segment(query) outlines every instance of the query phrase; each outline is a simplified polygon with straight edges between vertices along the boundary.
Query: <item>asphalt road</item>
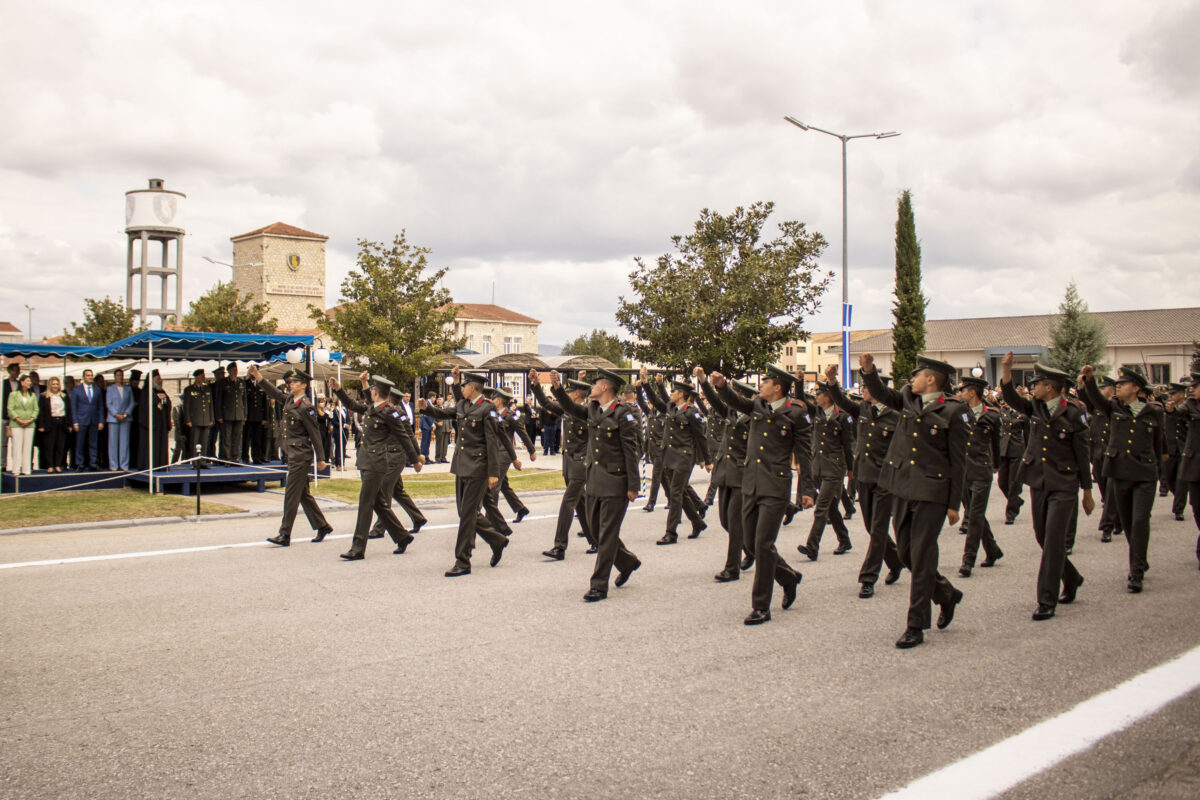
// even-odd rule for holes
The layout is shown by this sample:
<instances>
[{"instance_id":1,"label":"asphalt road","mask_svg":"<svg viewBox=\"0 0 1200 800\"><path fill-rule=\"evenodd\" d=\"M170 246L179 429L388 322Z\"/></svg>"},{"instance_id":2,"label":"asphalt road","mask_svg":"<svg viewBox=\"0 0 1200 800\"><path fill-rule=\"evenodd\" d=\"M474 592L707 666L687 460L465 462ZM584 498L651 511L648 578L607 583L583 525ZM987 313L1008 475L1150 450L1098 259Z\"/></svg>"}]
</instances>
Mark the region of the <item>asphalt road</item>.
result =
<instances>
[{"instance_id":1,"label":"asphalt road","mask_svg":"<svg viewBox=\"0 0 1200 800\"><path fill-rule=\"evenodd\" d=\"M364 562L342 563L345 537L311 545L301 516L290 549L258 546L0 570L0 798L754 797L873 798L1041 722L1200 644L1200 585L1193 523L1172 521L1161 499L1154 519L1146 593L1127 595L1125 542L1102 544L1085 518L1074 558L1087 581L1075 603L1049 622L1032 623L1038 551L1026 515L1007 528L994 491L991 520L1006 555L995 568L956 578L963 538L949 529L941 537L943 570L967 595L952 625L909 652L892 646L904 627L909 577L858 600L855 578L867 540L857 516L850 523L855 550L835 558L831 530L816 564L797 554L812 514L802 515L781 534L780 551L805 574L797 603L762 627L744 627L751 582L714 585L726 539L710 511L710 528L697 540L656 548L666 513L629 511L624 538L645 565L604 603L584 604L592 560L574 536L565 563L547 562L538 554L552 544L552 518L521 522L499 567L491 570L481 541L471 577L444 579L452 560L453 509L425 503L432 523L402 557L385 541L371 540ZM1010 798L1195 797L1200 775L1200 697L1194 694L1007 793ZM274 533L275 519L0 536L0 563L254 542ZM556 496L530 499L535 516L555 513ZM350 533L353 512L329 515L338 533Z\"/></svg>"}]
</instances>

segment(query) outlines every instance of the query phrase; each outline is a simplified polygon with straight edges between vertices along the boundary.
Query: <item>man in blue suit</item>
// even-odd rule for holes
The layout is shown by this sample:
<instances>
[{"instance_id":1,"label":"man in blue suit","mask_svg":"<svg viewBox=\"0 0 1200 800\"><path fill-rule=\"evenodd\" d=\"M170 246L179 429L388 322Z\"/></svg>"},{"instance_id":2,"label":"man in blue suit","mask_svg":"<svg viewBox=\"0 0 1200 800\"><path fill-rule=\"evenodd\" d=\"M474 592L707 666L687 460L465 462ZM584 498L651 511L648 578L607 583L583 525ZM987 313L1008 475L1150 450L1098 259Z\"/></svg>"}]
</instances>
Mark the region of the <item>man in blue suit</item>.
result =
<instances>
[{"instance_id":1,"label":"man in blue suit","mask_svg":"<svg viewBox=\"0 0 1200 800\"><path fill-rule=\"evenodd\" d=\"M118 369L113 372L113 383L107 387L105 399L106 411L106 422L109 431L108 442L109 468L115 471L129 469L130 431L132 425L133 413L135 403L132 388L124 383L124 370Z\"/></svg>"},{"instance_id":2,"label":"man in blue suit","mask_svg":"<svg viewBox=\"0 0 1200 800\"><path fill-rule=\"evenodd\" d=\"M430 459L429 452L432 439L437 422L432 416L423 414L420 418L420 429L421 433L420 448L420 454L425 457L428 462ZM436 395L433 393L429 393L428 397L428 401L431 405Z\"/></svg>"},{"instance_id":3,"label":"man in blue suit","mask_svg":"<svg viewBox=\"0 0 1200 800\"><path fill-rule=\"evenodd\" d=\"M71 396L72 429L76 434L76 466L78 471L96 471L98 467L98 431L104 428L105 401L100 391L93 383L93 371L89 369L83 371L83 383L75 387Z\"/></svg>"}]
</instances>

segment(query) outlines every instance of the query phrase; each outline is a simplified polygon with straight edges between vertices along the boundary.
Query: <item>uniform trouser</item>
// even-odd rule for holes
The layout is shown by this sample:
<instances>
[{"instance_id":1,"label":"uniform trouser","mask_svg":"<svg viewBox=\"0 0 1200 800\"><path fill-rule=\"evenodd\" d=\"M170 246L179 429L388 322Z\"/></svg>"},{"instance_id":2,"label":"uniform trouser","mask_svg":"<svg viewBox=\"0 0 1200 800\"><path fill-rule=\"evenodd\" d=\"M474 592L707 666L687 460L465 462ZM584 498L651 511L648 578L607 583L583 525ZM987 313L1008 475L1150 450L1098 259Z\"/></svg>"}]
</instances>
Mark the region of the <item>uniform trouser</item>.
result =
<instances>
[{"instance_id":1,"label":"uniform trouser","mask_svg":"<svg viewBox=\"0 0 1200 800\"><path fill-rule=\"evenodd\" d=\"M620 537L621 525L629 503L626 495L610 497L587 497L587 514L591 528L595 531L598 539L598 550L590 584L591 588L606 592L611 571L614 566L621 572L626 572L638 564L640 560L625 546Z\"/></svg>"},{"instance_id":2,"label":"uniform trouser","mask_svg":"<svg viewBox=\"0 0 1200 800\"><path fill-rule=\"evenodd\" d=\"M403 483L402 474L398 474L390 496L408 515L414 526L424 525L428 520L406 491ZM381 534L386 529L382 517L377 519L370 534Z\"/></svg>"},{"instance_id":3,"label":"uniform trouser","mask_svg":"<svg viewBox=\"0 0 1200 800\"><path fill-rule=\"evenodd\" d=\"M1068 551L1073 550L1076 539L1079 513L1079 504L1075 503L1072 508L1071 515L1069 520L1065 545Z\"/></svg>"},{"instance_id":4,"label":"uniform trouser","mask_svg":"<svg viewBox=\"0 0 1200 800\"><path fill-rule=\"evenodd\" d=\"M787 497L764 497L742 494L742 521L746 544L752 546L750 554L756 558L754 579L752 585L752 609L765 611L769 610L775 582L786 588L799 581L801 575L779 555L775 544L789 501Z\"/></svg>"},{"instance_id":5,"label":"uniform trouser","mask_svg":"<svg viewBox=\"0 0 1200 800\"><path fill-rule=\"evenodd\" d=\"M122 422L110 422L106 426L109 432L108 442L109 462L110 468L115 469L128 470L130 463L130 431L133 423L128 419Z\"/></svg>"},{"instance_id":6,"label":"uniform trouser","mask_svg":"<svg viewBox=\"0 0 1200 800\"><path fill-rule=\"evenodd\" d=\"M502 478L498 487L499 491L504 497L510 508L515 513L528 512L528 509L516 493L512 488L506 475Z\"/></svg>"},{"instance_id":7,"label":"uniform trouser","mask_svg":"<svg viewBox=\"0 0 1200 800\"><path fill-rule=\"evenodd\" d=\"M471 477L456 476L456 503L460 519L455 547L455 565L469 569L476 535L480 536L494 549L502 546L507 538L496 530L481 512L487 490L487 476Z\"/></svg>"},{"instance_id":8,"label":"uniform trouser","mask_svg":"<svg viewBox=\"0 0 1200 800\"><path fill-rule=\"evenodd\" d=\"M506 536L511 535L512 531L508 523L500 511L498 506L501 486L507 478L506 474L500 477L500 481L496 487L487 489L484 494L483 505L484 513L488 521L493 528Z\"/></svg>"},{"instance_id":9,"label":"uniform trouser","mask_svg":"<svg viewBox=\"0 0 1200 800\"><path fill-rule=\"evenodd\" d=\"M846 483L841 496L841 501L845 515L853 515L853 505L855 494L855 482L852 480Z\"/></svg>"},{"instance_id":10,"label":"uniform trouser","mask_svg":"<svg viewBox=\"0 0 1200 800\"><path fill-rule=\"evenodd\" d=\"M220 450L220 459L228 461L236 461L241 457L242 447L242 440L244 429L244 420L225 420L221 425Z\"/></svg>"},{"instance_id":11,"label":"uniform trouser","mask_svg":"<svg viewBox=\"0 0 1200 800\"><path fill-rule=\"evenodd\" d=\"M399 472L383 472L364 469L361 473L361 482L356 524L350 552L361 555L365 550L371 527L372 515L378 515L380 524L385 528L394 542L399 546L412 538L390 506L391 497Z\"/></svg>"},{"instance_id":12,"label":"uniform trouser","mask_svg":"<svg viewBox=\"0 0 1200 800\"><path fill-rule=\"evenodd\" d=\"M1065 491L1050 491L1031 487L1033 525L1036 541L1042 549L1037 585L1037 603L1053 608L1057 605L1061 586L1065 584L1078 585L1082 578L1066 554L1066 541L1073 509L1079 504L1077 490Z\"/></svg>"},{"instance_id":13,"label":"uniform trouser","mask_svg":"<svg viewBox=\"0 0 1200 800\"><path fill-rule=\"evenodd\" d=\"M1159 484L1160 494L1166 495L1175 491L1176 479L1181 461L1179 452L1176 452L1169 455L1166 461L1161 464L1160 480Z\"/></svg>"},{"instance_id":14,"label":"uniform trouser","mask_svg":"<svg viewBox=\"0 0 1200 800\"><path fill-rule=\"evenodd\" d=\"M663 482L667 490L670 507L667 517L666 532L675 533L681 520L681 516L684 512L694 526L701 522L698 497L693 490L689 492L690 487L689 482L691 470L690 466L685 469L664 469Z\"/></svg>"},{"instance_id":15,"label":"uniform trouser","mask_svg":"<svg viewBox=\"0 0 1200 800\"><path fill-rule=\"evenodd\" d=\"M435 440L436 460L440 462L445 461L448 453L449 437L449 433L445 428L435 430Z\"/></svg>"},{"instance_id":16,"label":"uniform trouser","mask_svg":"<svg viewBox=\"0 0 1200 800\"><path fill-rule=\"evenodd\" d=\"M1154 493L1156 481L1133 481L1114 479L1110 491L1117 506L1118 514L1128 542L1129 552L1129 573L1131 577L1141 578L1148 568L1147 555L1150 532L1150 517L1155 498Z\"/></svg>"},{"instance_id":17,"label":"uniform trouser","mask_svg":"<svg viewBox=\"0 0 1200 800\"><path fill-rule=\"evenodd\" d=\"M900 570L902 566L896 545L889 532L893 508L893 499L891 494L875 483L858 483L858 490L862 519L870 535L870 541L858 577L860 583L873 585L877 581L883 562L892 570Z\"/></svg>"},{"instance_id":18,"label":"uniform trouser","mask_svg":"<svg viewBox=\"0 0 1200 800\"><path fill-rule=\"evenodd\" d=\"M897 497L894 501L898 555L902 563L912 574L910 586L910 603L907 620L907 628L923 630L930 627L932 618L931 603L944 604L952 598L955 588L938 570L939 549L938 537L946 519L947 507L943 504L921 501L909 501Z\"/></svg>"},{"instance_id":19,"label":"uniform trouser","mask_svg":"<svg viewBox=\"0 0 1200 800\"><path fill-rule=\"evenodd\" d=\"M739 574L740 562L743 549L750 552L744 537L742 506L742 492L740 486L719 486L718 491L718 508L720 521L729 536L724 570L734 574Z\"/></svg>"},{"instance_id":20,"label":"uniform trouser","mask_svg":"<svg viewBox=\"0 0 1200 800\"><path fill-rule=\"evenodd\" d=\"M659 490L662 483L662 477L661 456L650 459L652 464L651 479L651 484L648 496L648 505L652 507L656 504Z\"/></svg>"},{"instance_id":21,"label":"uniform trouser","mask_svg":"<svg viewBox=\"0 0 1200 800\"><path fill-rule=\"evenodd\" d=\"M814 507L814 515L806 547L815 553L818 549L826 524L832 524L840 545L849 547L850 541L847 528L842 518L838 504L844 492L842 477L825 477L820 479L819 491Z\"/></svg>"},{"instance_id":22,"label":"uniform trouser","mask_svg":"<svg viewBox=\"0 0 1200 800\"><path fill-rule=\"evenodd\" d=\"M981 542L987 559L999 558L1002 554L986 516L992 480L971 479L967 481L966 514L967 532L962 565L973 569Z\"/></svg>"},{"instance_id":23,"label":"uniform trouser","mask_svg":"<svg viewBox=\"0 0 1200 800\"><path fill-rule=\"evenodd\" d=\"M188 441L186 437L180 437L176 436L174 439L174 450L171 456L171 463L175 463L180 461L186 457L187 443Z\"/></svg>"},{"instance_id":24,"label":"uniform trouser","mask_svg":"<svg viewBox=\"0 0 1200 800\"><path fill-rule=\"evenodd\" d=\"M1200 530L1200 482L1194 481L1185 484L1187 492L1190 497L1190 502L1193 514L1194 521L1198 530ZM1196 547L1196 555L1198 560L1200 560L1200 535L1198 535Z\"/></svg>"},{"instance_id":25,"label":"uniform trouser","mask_svg":"<svg viewBox=\"0 0 1200 800\"><path fill-rule=\"evenodd\" d=\"M1023 504L1023 500L1021 496L1023 484L1017 480L1017 474L1022 462L1021 456L1013 458L1006 457L1002 459L998 470L997 481L999 488L1006 498L1006 519L1015 518Z\"/></svg>"},{"instance_id":26,"label":"uniform trouser","mask_svg":"<svg viewBox=\"0 0 1200 800\"><path fill-rule=\"evenodd\" d=\"M197 446L201 447L200 454L203 455L208 452L208 446L210 430L210 426L202 426L194 425L187 429L188 433L187 449L184 455L184 459L190 459L197 455Z\"/></svg>"},{"instance_id":27,"label":"uniform trouser","mask_svg":"<svg viewBox=\"0 0 1200 800\"><path fill-rule=\"evenodd\" d=\"M579 519L585 536L590 545L597 546L598 542L590 523L588 516L585 493L586 482L583 478L567 482L565 491L561 500L554 540L554 546L565 550L568 545L568 537L572 520L576 515Z\"/></svg>"},{"instance_id":28,"label":"uniform trouser","mask_svg":"<svg viewBox=\"0 0 1200 800\"><path fill-rule=\"evenodd\" d=\"M330 528L324 516L310 490L309 479L312 473L313 463L311 459L301 459L293 458L288 461L284 500L284 507L279 534L290 537L291 532L298 509L302 507L309 525L316 531Z\"/></svg>"},{"instance_id":29,"label":"uniform trouser","mask_svg":"<svg viewBox=\"0 0 1200 800\"><path fill-rule=\"evenodd\" d=\"M1176 471L1173 500L1172 505L1172 513L1177 516L1182 515L1188 502L1189 492L1189 485L1183 474L1182 463Z\"/></svg>"}]
</instances>

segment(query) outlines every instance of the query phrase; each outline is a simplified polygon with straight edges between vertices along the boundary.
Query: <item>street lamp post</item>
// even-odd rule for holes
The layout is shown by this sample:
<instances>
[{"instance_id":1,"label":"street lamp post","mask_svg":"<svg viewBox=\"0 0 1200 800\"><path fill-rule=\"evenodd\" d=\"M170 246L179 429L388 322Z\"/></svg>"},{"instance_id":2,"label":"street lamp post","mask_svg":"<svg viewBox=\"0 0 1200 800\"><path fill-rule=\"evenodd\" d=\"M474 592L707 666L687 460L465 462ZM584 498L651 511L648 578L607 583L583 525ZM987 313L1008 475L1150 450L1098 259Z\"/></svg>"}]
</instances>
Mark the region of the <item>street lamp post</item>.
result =
<instances>
[{"instance_id":1,"label":"street lamp post","mask_svg":"<svg viewBox=\"0 0 1200 800\"><path fill-rule=\"evenodd\" d=\"M891 131L880 133L849 135L839 134L804 123L791 116L785 116L784 119L804 131L812 130L832 136L840 140L842 153L842 333L841 356L841 373L843 384L850 387L850 338L852 307L849 301L848 283L847 180L847 142L853 139L866 138L884 139L899 136L899 132Z\"/></svg>"},{"instance_id":2,"label":"street lamp post","mask_svg":"<svg viewBox=\"0 0 1200 800\"><path fill-rule=\"evenodd\" d=\"M24 306L27 310L28 314L27 329L27 343L32 343L32 313L35 308L25 303Z\"/></svg>"}]
</instances>

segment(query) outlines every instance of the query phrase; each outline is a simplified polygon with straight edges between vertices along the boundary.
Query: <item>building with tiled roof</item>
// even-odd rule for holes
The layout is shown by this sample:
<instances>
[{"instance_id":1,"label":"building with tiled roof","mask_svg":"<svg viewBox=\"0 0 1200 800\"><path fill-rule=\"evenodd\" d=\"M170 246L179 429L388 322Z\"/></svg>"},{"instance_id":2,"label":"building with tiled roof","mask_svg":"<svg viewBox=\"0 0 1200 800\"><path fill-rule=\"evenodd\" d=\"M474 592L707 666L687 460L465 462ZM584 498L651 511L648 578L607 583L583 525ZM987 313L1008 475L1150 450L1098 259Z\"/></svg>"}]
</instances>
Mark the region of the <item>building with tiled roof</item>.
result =
<instances>
[{"instance_id":1,"label":"building with tiled roof","mask_svg":"<svg viewBox=\"0 0 1200 800\"><path fill-rule=\"evenodd\" d=\"M269 315L277 318L279 330L312 330L313 323L309 315L309 306L324 307L326 279L325 249L327 236L281 222L274 223L231 238L233 245L233 281L240 295L250 294L255 302L268 304Z\"/></svg>"},{"instance_id":2,"label":"building with tiled roof","mask_svg":"<svg viewBox=\"0 0 1200 800\"><path fill-rule=\"evenodd\" d=\"M5 342L18 343L24 341L25 337L22 331L10 322L6 321L0 321L0 342Z\"/></svg>"}]
</instances>

